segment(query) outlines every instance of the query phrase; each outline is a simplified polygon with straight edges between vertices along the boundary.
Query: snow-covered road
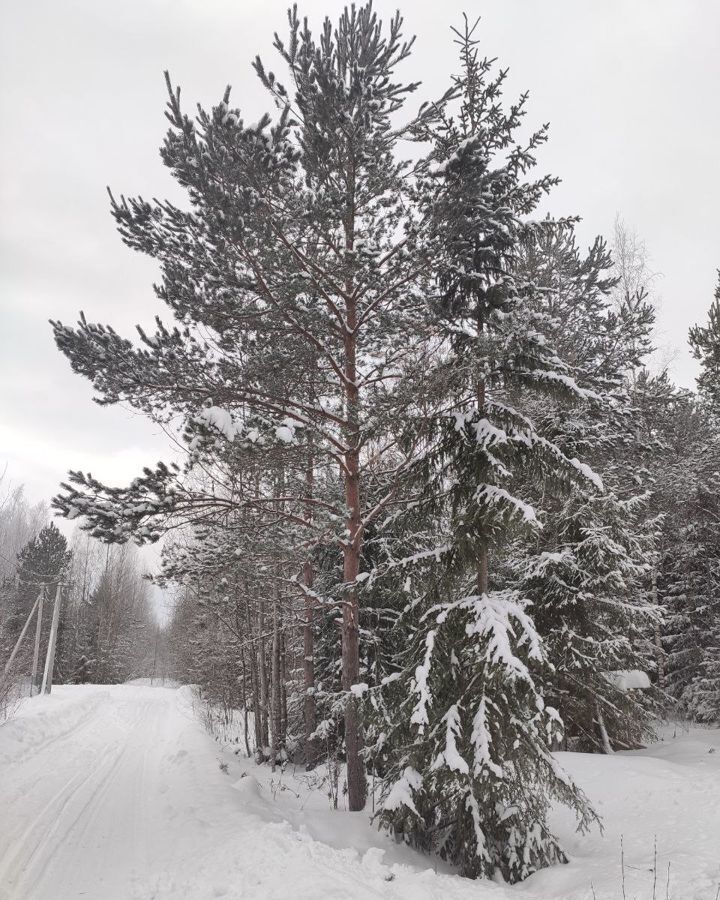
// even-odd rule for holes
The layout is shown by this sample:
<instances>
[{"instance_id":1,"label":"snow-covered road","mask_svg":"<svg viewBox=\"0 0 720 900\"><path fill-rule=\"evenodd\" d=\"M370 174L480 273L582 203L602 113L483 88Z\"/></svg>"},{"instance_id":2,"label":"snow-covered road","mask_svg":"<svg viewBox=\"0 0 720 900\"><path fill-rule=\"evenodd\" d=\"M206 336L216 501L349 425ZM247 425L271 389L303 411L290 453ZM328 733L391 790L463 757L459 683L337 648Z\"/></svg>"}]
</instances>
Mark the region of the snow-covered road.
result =
<instances>
[{"instance_id":1,"label":"snow-covered road","mask_svg":"<svg viewBox=\"0 0 720 900\"><path fill-rule=\"evenodd\" d=\"M201 744L200 760L207 761L207 738L198 730L187 695L173 690L140 687L86 688L58 688L54 696L31 701L0 733L0 811L0 896L5 900L37 900L81 897L126 900L145 888L160 864L172 868L174 852L187 852L186 832L206 826L199 811L212 799L221 808L231 806L228 794L220 783L213 799L213 772L197 779L190 744Z\"/></svg>"},{"instance_id":2,"label":"snow-covered road","mask_svg":"<svg viewBox=\"0 0 720 900\"><path fill-rule=\"evenodd\" d=\"M270 772L217 745L204 730L194 710L190 690L131 685L60 687L50 696L27 701L12 720L0 726L0 900L209 900L214 897L229 900L314 900L510 900L615 900L622 897L619 840L624 837L626 896L641 899L653 897L653 855L657 838L657 897L666 897L667 862L671 863L669 896L675 900L713 900L720 881L720 730L694 729L640 752L606 757L561 753L561 760L592 798L605 821L605 833L578 837L561 812L553 823L572 856L571 864L542 872L513 888L436 873L430 860L394 844L370 826L367 815L332 811L322 791L309 791L305 776Z\"/></svg>"}]
</instances>

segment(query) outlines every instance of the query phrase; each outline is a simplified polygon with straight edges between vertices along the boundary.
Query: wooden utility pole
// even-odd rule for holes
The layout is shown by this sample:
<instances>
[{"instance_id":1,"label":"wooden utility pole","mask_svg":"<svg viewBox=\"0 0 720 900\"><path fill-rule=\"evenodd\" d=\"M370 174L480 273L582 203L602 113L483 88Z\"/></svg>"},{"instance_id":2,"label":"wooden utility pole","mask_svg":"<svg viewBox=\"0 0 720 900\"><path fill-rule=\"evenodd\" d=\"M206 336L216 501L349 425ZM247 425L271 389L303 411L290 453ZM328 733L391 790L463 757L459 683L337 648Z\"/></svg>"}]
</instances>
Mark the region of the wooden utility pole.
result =
<instances>
[{"instance_id":1,"label":"wooden utility pole","mask_svg":"<svg viewBox=\"0 0 720 900\"><path fill-rule=\"evenodd\" d=\"M10 670L15 657L21 645L40 600L40 596L36 600L19 636L11 654L5 665L3 674L7 675Z\"/></svg>"},{"instance_id":2,"label":"wooden utility pole","mask_svg":"<svg viewBox=\"0 0 720 900\"><path fill-rule=\"evenodd\" d=\"M38 613L37 618L33 660L31 676L30 691L30 696L32 696L37 682L37 678L39 658L43 612L43 608L45 588L43 586L38 599Z\"/></svg>"},{"instance_id":3,"label":"wooden utility pole","mask_svg":"<svg viewBox=\"0 0 720 900\"><path fill-rule=\"evenodd\" d=\"M61 601L61 585L59 581L56 590L51 627L43 677L42 687L41 689L43 693L50 694L52 687L57 635L59 620Z\"/></svg>"}]
</instances>

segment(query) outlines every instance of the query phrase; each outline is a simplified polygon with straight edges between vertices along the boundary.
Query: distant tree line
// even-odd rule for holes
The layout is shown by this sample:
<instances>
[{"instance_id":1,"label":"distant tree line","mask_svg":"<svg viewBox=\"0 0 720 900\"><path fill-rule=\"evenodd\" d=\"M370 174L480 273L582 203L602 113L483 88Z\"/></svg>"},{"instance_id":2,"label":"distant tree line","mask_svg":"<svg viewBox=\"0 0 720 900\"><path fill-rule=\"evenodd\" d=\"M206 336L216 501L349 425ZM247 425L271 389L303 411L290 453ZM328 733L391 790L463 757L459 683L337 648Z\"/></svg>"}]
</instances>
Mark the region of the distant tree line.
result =
<instances>
[{"instance_id":1,"label":"distant tree line","mask_svg":"<svg viewBox=\"0 0 720 900\"><path fill-rule=\"evenodd\" d=\"M55 683L120 683L134 677L147 677L158 671L157 647L162 645L157 622L150 605L151 586L144 577L137 551L130 545L115 547L103 544L78 530L70 542L48 518L49 510L42 504L30 506L19 487L6 492L0 506L0 533L2 537L0 568L0 667L4 668L39 595L43 595L43 613L40 631L40 665L36 689L39 685L48 642L53 608L58 582L62 592L54 675ZM11 684L16 695L28 694L38 617L36 612L5 681Z\"/></svg>"}]
</instances>

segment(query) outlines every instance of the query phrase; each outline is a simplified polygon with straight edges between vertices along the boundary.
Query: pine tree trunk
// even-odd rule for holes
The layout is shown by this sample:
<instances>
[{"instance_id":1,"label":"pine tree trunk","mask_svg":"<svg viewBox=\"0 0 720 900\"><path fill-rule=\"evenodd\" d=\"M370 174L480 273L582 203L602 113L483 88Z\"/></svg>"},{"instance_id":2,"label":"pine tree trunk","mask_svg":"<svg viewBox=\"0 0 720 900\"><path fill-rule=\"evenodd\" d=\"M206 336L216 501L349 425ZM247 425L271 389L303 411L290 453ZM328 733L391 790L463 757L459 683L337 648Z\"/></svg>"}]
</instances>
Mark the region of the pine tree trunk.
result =
<instances>
[{"instance_id":1,"label":"pine tree trunk","mask_svg":"<svg viewBox=\"0 0 720 900\"><path fill-rule=\"evenodd\" d=\"M313 598L306 593L304 598L305 608L305 616L303 626L303 672L304 704L303 708L304 718L304 749L306 768L311 770L316 764L318 751L312 736L315 730L317 723L316 703L314 694L315 686L314 663L314 605ZM305 586L308 591L312 590L314 581L312 565L307 560L303 567L303 578Z\"/></svg>"},{"instance_id":2,"label":"pine tree trunk","mask_svg":"<svg viewBox=\"0 0 720 900\"><path fill-rule=\"evenodd\" d=\"M273 624L271 670L271 766L274 771L281 748L281 699L280 676L280 647L279 624L279 576L276 571L273 592Z\"/></svg>"},{"instance_id":3,"label":"pine tree trunk","mask_svg":"<svg viewBox=\"0 0 720 900\"><path fill-rule=\"evenodd\" d=\"M268 701L268 678L266 658L265 638L263 633L264 629L264 617L261 610L259 616L258 671L260 690L260 718L261 750L263 757L269 744Z\"/></svg>"},{"instance_id":4,"label":"pine tree trunk","mask_svg":"<svg viewBox=\"0 0 720 900\"><path fill-rule=\"evenodd\" d=\"M253 710L255 741L255 753L257 761L261 761L261 753L263 745L263 738L261 726L262 718L259 689L259 682L257 666L257 654L253 651L252 658L251 677L253 681Z\"/></svg>"},{"instance_id":5,"label":"pine tree trunk","mask_svg":"<svg viewBox=\"0 0 720 900\"><path fill-rule=\"evenodd\" d=\"M248 674L245 650L242 648L241 653L242 679L242 697L244 736L244 741L246 749L246 754L248 758L251 756L249 741L248 715L248 705L247 682Z\"/></svg>"},{"instance_id":6,"label":"pine tree trunk","mask_svg":"<svg viewBox=\"0 0 720 900\"><path fill-rule=\"evenodd\" d=\"M346 440L347 450L344 455L345 469L345 498L348 515L346 523L347 535L344 547L344 567L343 578L346 592L343 596L342 639L342 685L347 694L345 712L345 740L347 763L348 802L351 812L364 809L367 791L364 763L361 756L362 740L357 699L349 692L359 680L359 607L357 589L354 585L360 570L362 538L360 483L360 393L357 383L358 315L354 281L350 276L345 282L345 296L346 328L344 340L344 385L346 405ZM351 148L347 181L347 212L345 222L345 248L349 253L354 250L355 228L355 179L354 156Z\"/></svg>"},{"instance_id":7,"label":"pine tree trunk","mask_svg":"<svg viewBox=\"0 0 720 900\"><path fill-rule=\"evenodd\" d=\"M303 566L303 582L306 590L304 594L303 651L303 684L304 750L306 769L310 770L316 766L318 755L318 749L312 736L317 726L317 712L315 694L314 648L314 620L315 602L312 594L314 583L314 574L311 560L307 559ZM313 497L314 492L314 453L311 446L305 477L307 498ZM307 503L305 517L310 525L313 520L313 506Z\"/></svg>"},{"instance_id":8,"label":"pine tree trunk","mask_svg":"<svg viewBox=\"0 0 720 900\"><path fill-rule=\"evenodd\" d=\"M252 697L255 750L257 756L258 751L262 746L261 719L259 678L258 667L258 653L256 647L255 640L253 640L249 656L250 681ZM245 611L246 615L247 633L253 636L254 630L252 623L250 609L249 595L246 592Z\"/></svg>"},{"instance_id":9,"label":"pine tree trunk","mask_svg":"<svg viewBox=\"0 0 720 900\"><path fill-rule=\"evenodd\" d=\"M283 624L280 630L280 690L281 712L281 744L284 748L287 743L288 719L287 687L288 681L287 650L284 627Z\"/></svg>"},{"instance_id":10,"label":"pine tree trunk","mask_svg":"<svg viewBox=\"0 0 720 900\"><path fill-rule=\"evenodd\" d=\"M661 630L659 622L654 625L654 638L656 647L657 661L658 685L659 689L664 689L665 685L665 659L664 650L662 646Z\"/></svg>"},{"instance_id":11,"label":"pine tree trunk","mask_svg":"<svg viewBox=\"0 0 720 900\"><path fill-rule=\"evenodd\" d=\"M343 598L342 633L342 688L348 693L345 710L345 739L347 762L348 799L350 811L363 810L366 799L366 781L363 761L361 757L362 743L357 698L350 693L353 686L359 682L359 609L357 587L346 588ZM359 486L357 454L353 452L347 455L348 473L346 480L346 501L350 514L348 522L348 538L344 555L344 585L354 585L360 570L359 509Z\"/></svg>"}]
</instances>

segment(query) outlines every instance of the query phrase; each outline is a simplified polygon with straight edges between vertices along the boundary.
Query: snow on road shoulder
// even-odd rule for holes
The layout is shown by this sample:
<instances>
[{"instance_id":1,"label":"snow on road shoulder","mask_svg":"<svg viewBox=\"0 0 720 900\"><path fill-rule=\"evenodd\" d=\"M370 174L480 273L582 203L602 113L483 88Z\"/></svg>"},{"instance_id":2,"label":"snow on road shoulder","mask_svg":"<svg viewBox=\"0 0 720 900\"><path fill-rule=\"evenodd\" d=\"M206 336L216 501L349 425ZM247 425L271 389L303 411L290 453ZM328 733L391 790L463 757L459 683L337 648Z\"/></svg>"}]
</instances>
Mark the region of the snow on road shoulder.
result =
<instances>
[{"instance_id":1,"label":"snow on road shoulder","mask_svg":"<svg viewBox=\"0 0 720 900\"><path fill-rule=\"evenodd\" d=\"M657 896L665 896L668 861L670 865L670 897L676 900L714 900L720 881L720 730L696 728L667 732L664 740L645 750L608 756L560 753L562 763L593 800L603 819L604 830L578 836L573 819L562 809L554 814L552 824L570 854L570 864L545 870L514 887L467 881L446 873L431 860L395 844L373 828L367 815L333 810L322 790L309 791L309 777L288 767L284 773L271 771L226 751L223 757L235 786L242 794L244 811L258 820L244 862L218 847L216 863L236 872L250 897L284 897L274 881L290 878L298 897L327 897L450 898L560 900L616 900L622 896L621 836L625 855L626 896L642 900L652 898L654 854L657 845ZM344 871L341 893L323 892L324 880L317 869ZM284 861L273 865L271 872L252 862L268 855Z\"/></svg>"},{"instance_id":2,"label":"snow on road shoulder","mask_svg":"<svg viewBox=\"0 0 720 900\"><path fill-rule=\"evenodd\" d=\"M563 765L589 795L603 819L604 830L578 835L573 818L562 808L554 813L551 824L571 857L568 865L543 870L516 887L463 880L436 862L395 843L371 826L368 814L332 810L323 787L310 791L311 783L323 778L323 771L310 776L289 767L274 774L231 751L241 745L225 741L222 758L235 787L242 794L244 811L257 819L245 860L239 861L228 851L218 848L216 863L236 872L247 893L227 897L284 897L275 880L291 879L294 896L313 898L426 898L519 900L618 900L622 897L621 836L624 848L626 897L642 900L653 898L655 846L657 850L656 897L665 897L668 861L670 865L670 899L678 900L715 900L720 881L720 729L667 729L663 740L644 750L610 756L569 753L558 754ZM332 894L319 869L329 878L334 870L342 874L343 890ZM272 872L252 861L266 859L271 854Z\"/></svg>"},{"instance_id":3,"label":"snow on road shoulder","mask_svg":"<svg viewBox=\"0 0 720 900\"><path fill-rule=\"evenodd\" d=\"M109 691L105 686L56 686L50 695L41 695L23 700L11 718L0 725L0 767L21 763L28 757L41 752L47 745L77 730L81 724L90 720Z\"/></svg>"}]
</instances>

